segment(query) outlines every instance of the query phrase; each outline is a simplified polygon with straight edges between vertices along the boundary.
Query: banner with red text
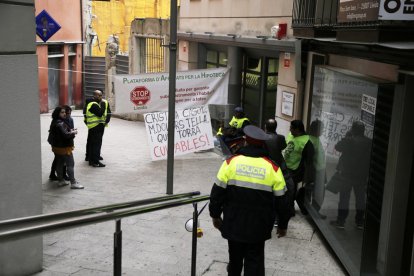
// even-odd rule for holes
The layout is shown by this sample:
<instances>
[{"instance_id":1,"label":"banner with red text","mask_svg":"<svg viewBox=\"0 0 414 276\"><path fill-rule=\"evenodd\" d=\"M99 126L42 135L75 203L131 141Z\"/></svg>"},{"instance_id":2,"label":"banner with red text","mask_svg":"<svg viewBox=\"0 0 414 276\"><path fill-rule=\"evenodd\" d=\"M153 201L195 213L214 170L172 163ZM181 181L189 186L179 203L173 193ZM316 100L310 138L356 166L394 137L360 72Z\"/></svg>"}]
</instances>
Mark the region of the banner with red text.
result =
<instances>
[{"instance_id":1,"label":"banner with red text","mask_svg":"<svg viewBox=\"0 0 414 276\"><path fill-rule=\"evenodd\" d=\"M207 105L201 106L182 109L177 109L175 113L175 140L174 155L178 156L197 151L210 149L214 147L209 110ZM151 157L153 161L166 159L168 150L167 146L168 142L168 111L163 111L144 114L145 125L146 127L148 139L150 145Z\"/></svg>"},{"instance_id":2,"label":"banner with red text","mask_svg":"<svg viewBox=\"0 0 414 276\"><path fill-rule=\"evenodd\" d=\"M116 113L145 113L157 111L163 111L168 109L169 87L169 77L168 73L146 73L148 74L130 75L118 75L114 77L115 107ZM228 94L229 68L214 68L212 69L207 69L177 72L176 79L176 108L181 109L208 104L215 104L222 105L227 104Z\"/></svg>"}]
</instances>

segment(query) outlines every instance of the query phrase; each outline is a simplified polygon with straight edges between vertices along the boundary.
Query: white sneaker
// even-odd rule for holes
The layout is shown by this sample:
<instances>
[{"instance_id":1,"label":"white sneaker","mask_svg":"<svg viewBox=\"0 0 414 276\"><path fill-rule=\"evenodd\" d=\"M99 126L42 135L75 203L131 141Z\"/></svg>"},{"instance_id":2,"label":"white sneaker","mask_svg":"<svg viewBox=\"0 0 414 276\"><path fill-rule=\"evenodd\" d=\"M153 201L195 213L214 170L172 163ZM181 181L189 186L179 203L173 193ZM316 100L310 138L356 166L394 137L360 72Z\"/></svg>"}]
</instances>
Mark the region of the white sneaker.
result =
<instances>
[{"instance_id":1,"label":"white sneaker","mask_svg":"<svg viewBox=\"0 0 414 276\"><path fill-rule=\"evenodd\" d=\"M59 186L57 187L62 187L68 185L68 183L64 180L59 180L57 184Z\"/></svg>"},{"instance_id":2,"label":"white sneaker","mask_svg":"<svg viewBox=\"0 0 414 276\"><path fill-rule=\"evenodd\" d=\"M85 187L77 182L74 183L70 185L72 186L69 188L74 189L85 189L83 188Z\"/></svg>"}]
</instances>

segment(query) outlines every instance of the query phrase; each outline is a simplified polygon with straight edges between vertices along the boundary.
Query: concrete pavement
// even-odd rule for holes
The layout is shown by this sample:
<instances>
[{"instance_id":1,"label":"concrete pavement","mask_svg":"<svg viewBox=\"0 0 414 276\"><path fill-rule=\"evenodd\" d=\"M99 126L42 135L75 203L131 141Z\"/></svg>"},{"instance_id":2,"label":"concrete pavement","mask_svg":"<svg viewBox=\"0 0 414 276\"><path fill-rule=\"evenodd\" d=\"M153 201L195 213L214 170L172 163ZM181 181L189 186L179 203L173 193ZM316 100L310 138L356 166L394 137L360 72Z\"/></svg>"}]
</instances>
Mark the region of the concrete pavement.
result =
<instances>
[{"instance_id":1,"label":"concrete pavement","mask_svg":"<svg viewBox=\"0 0 414 276\"><path fill-rule=\"evenodd\" d=\"M166 195L166 161L151 162L144 123L128 121L113 118L104 135L102 152L106 168L91 168L84 159L87 130L80 111L73 111L75 125L79 132L75 140L75 176L80 183L85 186L85 190L70 190L68 186L59 189L55 183L48 180L53 154L47 141L47 132L51 119L51 114L41 114L42 140L43 209L45 213L65 211ZM192 205L179 207L136 216L122 220L123 240L123 275L190 275L191 247L191 234L184 229L184 224L192 215ZM115 222L107 222L44 235L44 270L36 275L112 275L113 233L115 229ZM298 215L291 220L287 237L279 239L275 236L266 243L266 275L346 275L322 242L320 236L304 217ZM175 158L174 193L198 191L208 195L222 161L220 156L213 152L204 152ZM207 210L200 216L200 224L204 231L204 237L198 240L197 263L197 275L227 275L226 266L228 261L227 243L213 227Z\"/></svg>"}]
</instances>

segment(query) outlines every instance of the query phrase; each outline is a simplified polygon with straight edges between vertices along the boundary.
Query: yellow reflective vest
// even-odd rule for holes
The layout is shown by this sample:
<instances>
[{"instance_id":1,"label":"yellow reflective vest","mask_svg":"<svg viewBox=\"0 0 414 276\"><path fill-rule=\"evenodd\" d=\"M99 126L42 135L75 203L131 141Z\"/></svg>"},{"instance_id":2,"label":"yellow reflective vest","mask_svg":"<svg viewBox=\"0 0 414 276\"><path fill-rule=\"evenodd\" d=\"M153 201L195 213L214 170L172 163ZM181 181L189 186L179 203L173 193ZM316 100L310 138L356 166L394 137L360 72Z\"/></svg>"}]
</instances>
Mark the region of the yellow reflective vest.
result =
<instances>
[{"instance_id":1,"label":"yellow reflective vest","mask_svg":"<svg viewBox=\"0 0 414 276\"><path fill-rule=\"evenodd\" d=\"M283 152L284 158L286 162L287 167L292 170L296 170L299 166L302 158L302 153L305 146L309 140L309 135L303 135L295 137L290 133L287 137L287 146Z\"/></svg>"},{"instance_id":2,"label":"yellow reflective vest","mask_svg":"<svg viewBox=\"0 0 414 276\"><path fill-rule=\"evenodd\" d=\"M245 121L249 121L249 119L245 117L243 118L237 118L234 116L233 116L231 121L229 123L230 126L233 127L234 127L238 129L242 128L242 126Z\"/></svg>"},{"instance_id":3,"label":"yellow reflective vest","mask_svg":"<svg viewBox=\"0 0 414 276\"><path fill-rule=\"evenodd\" d=\"M285 194L286 186L282 171L273 163L268 159L264 157L250 157L242 155L238 155L224 161L217 175L218 182L217 185L223 188L227 188L228 185L232 185L245 188L264 191L271 192L276 196L281 196Z\"/></svg>"},{"instance_id":4,"label":"yellow reflective vest","mask_svg":"<svg viewBox=\"0 0 414 276\"><path fill-rule=\"evenodd\" d=\"M86 111L86 124L88 128L89 129L93 128L102 123L103 124L105 124L108 110L108 103L106 100L102 99L102 103L103 101L105 104L105 109L104 114L100 117L97 116L90 111L90 110L93 105L97 105L100 106L100 104L94 101L90 102L87 106Z\"/></svg>"}]
</instances>

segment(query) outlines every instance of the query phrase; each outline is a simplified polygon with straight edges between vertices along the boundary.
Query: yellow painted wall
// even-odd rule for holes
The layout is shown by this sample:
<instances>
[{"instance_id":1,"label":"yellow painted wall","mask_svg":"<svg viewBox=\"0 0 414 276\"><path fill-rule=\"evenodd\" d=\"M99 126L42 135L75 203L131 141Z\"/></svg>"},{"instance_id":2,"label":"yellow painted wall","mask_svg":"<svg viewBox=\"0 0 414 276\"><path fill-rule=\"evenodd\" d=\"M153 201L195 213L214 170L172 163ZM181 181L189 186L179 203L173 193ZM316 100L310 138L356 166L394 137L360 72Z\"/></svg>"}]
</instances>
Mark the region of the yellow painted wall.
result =
<instances>
[{"instance_id":1,"label":"yellow painted wall","mask_svg":"<svg viewBox=\"0 0 414 276\"><path fill-rule=\"evenodd\" d=\"M119 37L120 43L120 51L124 52L128 52L128 47L130 32L130 23L136 18L169 18L170 9L169 0L110 0L109 2L105 1L92 1L92 14L96 16L92 21L92 27L98 36L99 42L95 42L92 49L92 56L104 56L105 54L106 41L108 40L109 36L114 34Z\"/></svg>"}]
</instances>

